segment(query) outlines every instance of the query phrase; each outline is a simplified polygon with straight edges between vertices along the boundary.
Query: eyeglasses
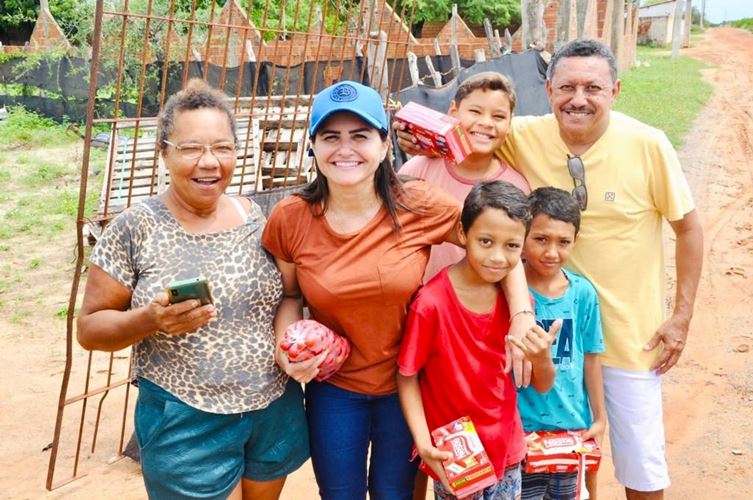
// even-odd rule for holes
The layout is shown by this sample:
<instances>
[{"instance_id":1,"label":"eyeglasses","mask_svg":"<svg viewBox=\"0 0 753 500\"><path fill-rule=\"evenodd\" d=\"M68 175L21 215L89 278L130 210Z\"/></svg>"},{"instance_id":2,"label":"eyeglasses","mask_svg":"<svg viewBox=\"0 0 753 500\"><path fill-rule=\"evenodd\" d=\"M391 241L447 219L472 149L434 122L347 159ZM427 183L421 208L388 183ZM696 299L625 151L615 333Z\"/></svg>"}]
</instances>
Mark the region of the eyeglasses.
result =
<instances>
[{"instance_id":1,"label":"eyeglasses","mask_svg":"<svg viewBox=\"0 0 753 500\"><path fill-rule=\"evenodd\" d=\"M588 200L588 195L585 180L585 168L582 159L578 156L572 156L568 155L567 166L570 176L573 178L574 188L571 193L578 203L581 211L586 211Z\"/></svg>"},{"instance_id":2,"label":"eyeglasses","mask_svg":"<svg viewBox=\"0 0 753 500\"><path fill-rule=\"evenodd\" d=\"M187 160L197 160L202 157L207 150L219 160L226 160L236 157L236 144L233 142L220 142L212 144L189 143L178 145L166 140L162 142L173 147L179 152L181 156Z\"/></svg>"}]
</instances>

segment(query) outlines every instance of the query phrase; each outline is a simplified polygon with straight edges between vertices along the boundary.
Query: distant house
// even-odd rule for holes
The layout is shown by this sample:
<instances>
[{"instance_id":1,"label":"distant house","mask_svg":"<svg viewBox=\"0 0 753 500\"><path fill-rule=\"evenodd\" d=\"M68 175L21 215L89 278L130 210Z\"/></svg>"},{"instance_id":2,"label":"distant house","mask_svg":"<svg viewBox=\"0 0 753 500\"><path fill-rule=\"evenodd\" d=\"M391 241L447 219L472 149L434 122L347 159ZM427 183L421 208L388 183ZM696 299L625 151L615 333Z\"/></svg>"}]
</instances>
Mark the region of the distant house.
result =
<instances>
[{"instance_id":1,"label":"distant house","mask_svg":"<svg viewBox=\"0 0 753 500\"><path fill-rule=\"evenodd\" d=\"M638 45L657 45L661 46L670 45L672 42L675 10L676 6L676 0L669 0L640 7L639 12L638 41ZM690 26L685 26L683 10L680 28L683 32L690 29Z\"/></svg>"}]
</instances>

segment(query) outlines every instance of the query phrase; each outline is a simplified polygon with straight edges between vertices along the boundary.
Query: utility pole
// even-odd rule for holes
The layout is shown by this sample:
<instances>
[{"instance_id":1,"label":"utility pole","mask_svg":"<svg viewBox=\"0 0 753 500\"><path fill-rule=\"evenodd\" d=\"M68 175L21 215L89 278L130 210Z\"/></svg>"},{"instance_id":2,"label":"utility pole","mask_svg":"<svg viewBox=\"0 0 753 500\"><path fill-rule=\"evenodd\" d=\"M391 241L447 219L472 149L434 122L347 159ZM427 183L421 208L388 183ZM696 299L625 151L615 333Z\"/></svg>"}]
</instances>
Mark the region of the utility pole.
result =
<instances>
[{"instance_id":1,"label":"utility pole","mask_svg":"<svg viewBox=\"0 0 753 500\"><path fill-rule=\"evenodd\" d=\"M672 58L676 58L679 57L679 53L682 37L681 25L683 16L683 8L684 0L676 0L673 22L672 41Z\"/></svg>"},{"instance_id":2,"label":"utility pole","mask_svg":"<svg viewBox=\"0 0 753 500\"><path fill-rule=\"evenodd\" d=\"M703 29L704 27L705 6L705 0L701 0L700 19L700 28Z\"/></svg>"},{"instance_id":3,"label":"utility pole","mask_svg":"<svg viewBox=\"0 0 753 500\"><path fill-rule=\"evenodd\" d=\"M682 47L690 47L690 37L692 22L692 0L686 0L685 7L685 19L683 29L683 40Z\"/></svg>"}]
</instances>

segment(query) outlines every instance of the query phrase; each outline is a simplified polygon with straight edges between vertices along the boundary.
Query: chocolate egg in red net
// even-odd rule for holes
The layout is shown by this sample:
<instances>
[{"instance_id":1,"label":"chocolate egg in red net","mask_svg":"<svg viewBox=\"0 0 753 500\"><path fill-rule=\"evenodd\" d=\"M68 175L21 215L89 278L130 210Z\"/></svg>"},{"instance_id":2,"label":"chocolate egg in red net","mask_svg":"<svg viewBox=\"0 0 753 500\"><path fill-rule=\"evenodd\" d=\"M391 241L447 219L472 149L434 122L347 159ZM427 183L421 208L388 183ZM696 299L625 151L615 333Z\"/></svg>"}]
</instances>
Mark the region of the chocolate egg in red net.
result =
<instances>
[{"instance_id":1,"label":"chocolate egg in red net","mask_svg":"<svg viewBox=\"0 0 753 500\"><path fill-rule=\"evenodd\" d=\"M350 353L351 347L347 339L337 334L327 327L313 320L299 320L288 327L279 347L287 354L289 361L294 362L305 361L319 355L323 351L329 349L327 356L319 367L319 372L315 379L319 381L325 380L334 374L342 365Z\"/></svg>"}]
</instances>

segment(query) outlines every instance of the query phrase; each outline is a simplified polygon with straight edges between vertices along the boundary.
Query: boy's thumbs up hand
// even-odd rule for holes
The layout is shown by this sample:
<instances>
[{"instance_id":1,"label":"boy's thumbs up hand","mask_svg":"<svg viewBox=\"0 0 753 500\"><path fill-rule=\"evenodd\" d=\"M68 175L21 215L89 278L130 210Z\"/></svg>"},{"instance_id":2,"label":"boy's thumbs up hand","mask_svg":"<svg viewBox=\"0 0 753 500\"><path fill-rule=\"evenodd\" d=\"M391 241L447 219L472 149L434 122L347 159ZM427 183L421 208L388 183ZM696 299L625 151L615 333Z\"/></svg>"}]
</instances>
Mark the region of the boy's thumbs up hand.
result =
<instances>
[{"instance_id":1,"label":"boy's thumbs up hand","mask_svg":"<svg viewBox=\"0 0 753 500\"><path fill-rule=\"evenodd\" d=\"M536 325L529 329L522 338L517 338L508 336L506 340L519 348L532 363L545 362L551 359L551 346L556 338L562 326L562 319L557 319L551 326L548 332L538 325Z\"/></svg>"}]
</instances>

